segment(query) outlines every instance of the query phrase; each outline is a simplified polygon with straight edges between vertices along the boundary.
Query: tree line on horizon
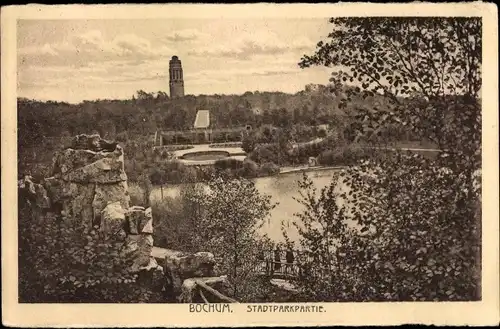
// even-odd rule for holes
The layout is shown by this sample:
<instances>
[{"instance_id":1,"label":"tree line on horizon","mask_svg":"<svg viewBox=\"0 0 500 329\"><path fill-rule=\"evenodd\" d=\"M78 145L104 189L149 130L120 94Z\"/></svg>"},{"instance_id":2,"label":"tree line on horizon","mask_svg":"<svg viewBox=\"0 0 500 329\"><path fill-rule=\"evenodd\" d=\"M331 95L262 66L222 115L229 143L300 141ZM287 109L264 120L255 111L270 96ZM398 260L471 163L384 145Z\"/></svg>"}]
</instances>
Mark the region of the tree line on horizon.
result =
<instances>
[{"instance_id":1,"label":"tree line on horizon","mask_svg":"<svg viewBox=\"0 0 500 329\"><path fill-rule=\"evenodd\" d=\"M332 93L328 86L320 85L308 85L304 90L292 95L279 92L247 92L241 95L188 95L182 98L170 99L164 92L150 93L139 90L136 97L128 100L105 100L87 101L77 104L49 101L41 101L19 98L17 102L19 137L19 143L30 145L44 137L57 137L72 136L77 134L95 132L115 138L118 133L127 132L129 136L154 134L155 130L185 130L191 128L198 110L203 109L210 111L212 128L218 128L251 125L255 127L266 125L281 126L291 124L318 125L341 121L358 107L367 106L371 103L384 102L382 97L379 101L376 95L370 99L360 99L348 108L344 108L339 99L347 92L341 89Z\"/></svg>"}]
</instances>

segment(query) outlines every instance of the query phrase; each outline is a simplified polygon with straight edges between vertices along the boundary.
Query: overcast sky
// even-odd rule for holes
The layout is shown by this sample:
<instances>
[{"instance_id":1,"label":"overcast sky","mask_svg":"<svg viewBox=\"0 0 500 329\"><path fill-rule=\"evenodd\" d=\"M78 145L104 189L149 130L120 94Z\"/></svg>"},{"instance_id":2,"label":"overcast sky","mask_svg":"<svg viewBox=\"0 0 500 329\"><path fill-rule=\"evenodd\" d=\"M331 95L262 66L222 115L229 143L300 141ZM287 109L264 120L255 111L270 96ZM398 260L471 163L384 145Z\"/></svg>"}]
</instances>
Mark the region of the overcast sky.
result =
<instances>
[{"instance_id":1,"label":"overcast sky","mask_svg":"<svg viewBox=\"0 0 500 329\"><path fill-rule=\"evenodd\" d=\"M330 28L327 19L274 19L213 19L102 20L18 20L18 96L44 100L55 100L73 102L96 99L128 99L139 89L150 92L162 90L168 93L168 63L172 55L178 55L183 65L186 94L240 94L246 91L273 91L294 92L302 90L307 83L327 83L330 70L323 68L300 69L297 64L303 54L312 54L318 41L326 37Z\"/></svg>"}]
</instances>

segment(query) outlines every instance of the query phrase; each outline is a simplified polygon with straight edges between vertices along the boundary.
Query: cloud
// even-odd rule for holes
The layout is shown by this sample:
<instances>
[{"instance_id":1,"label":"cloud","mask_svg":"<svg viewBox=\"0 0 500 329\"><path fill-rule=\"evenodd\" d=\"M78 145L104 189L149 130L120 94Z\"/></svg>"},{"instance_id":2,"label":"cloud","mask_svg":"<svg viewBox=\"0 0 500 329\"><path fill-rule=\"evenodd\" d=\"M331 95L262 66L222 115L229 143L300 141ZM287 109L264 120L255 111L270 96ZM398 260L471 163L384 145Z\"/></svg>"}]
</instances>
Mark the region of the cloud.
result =
<instances>
[{"instance_id":1,"label":"cloud","mask_svg":"<svg viewBox=\"0 0 500 329\"><path fill-rule=\"evenodd\" d=\"M276 76L294 74L300 73L300 69L291 67L266 67L259 66L251 68L237 68L222 70L204 70L199 72L191 73L185 73L185 81L196 81L200 79L206 79L227 81L228 79L237 78L246 78L257 77Z\"/></svg>"},{"instance_id":2,"label":"cloud","mask_svg":"<svg viewBox=\"0 0 500 329\"><path fill-rule=\"evenodd\" d=\"M46 55L57 56L57 51L50 45L46 43L41 47L28 47L20 49L19 52L20 55L35 55L39 54Z\"/></svg>"},{"instance_id":3,"label":"cloud","mask_svg":"<svg viewBox=\"0 0 500 329\"><path fill-rule=\"evenodd\" d=\"M125 60L121 59L102 62L87 62L85 66L37 65L25 65L19 66L18 75L18 86L22 88L33 87L43 87L61 85L99 85L108 87L112 84L135 83L139 85L148 81L155 81L162 82L168 86L168 62L155 59L153 60Z\"/></svg>"},{"instance_id":4,"label":"cloud","mask_svg":"<svg viewBox=\"0 0 500 329\"><path fill-rule=\"evenodd\" d=\"M207 34L195 29L186 29L182 30L174 31L163 38L171 42L183 42L197 40L205 38L209 37L208 36Z\"/></svg>"},{"instance_id":5,"label":"cloud","mask_svg":"<svg viewBox=\"0 0 500 329\"><path fill-rule=\"evenodd\" d=\"M28 47L19 49L18 53L20 61L28 65L32 64L45 65L63 65L85 66L90 62L100 62L122 60L133 60L156 59L164 57L167 54L173 53L172 49L163 44L153 45L148 39L132 34L125 34L119 35L107 41L99 30L92 30L80 35L76 35L64 42L51 44L45 44L40 47Z\"/></svg>"},{"instance_id":6,"label":"cloud","mask_svg":"<svg viewBox=\"0 0 500 329\"><path fill-rule=\"evenodd\" d=\"M197 50L193 50L188 54L196 56L225 57L243 60L247 60L260 55L281 55L286 53L302 51L314 47L314 43L304 37L296 38L287 41L280 39L277 35L267 32L257 32L241 36L240 40L230 42L223 44L216 44L204 47Z\"/></svg>"}]
</instances>

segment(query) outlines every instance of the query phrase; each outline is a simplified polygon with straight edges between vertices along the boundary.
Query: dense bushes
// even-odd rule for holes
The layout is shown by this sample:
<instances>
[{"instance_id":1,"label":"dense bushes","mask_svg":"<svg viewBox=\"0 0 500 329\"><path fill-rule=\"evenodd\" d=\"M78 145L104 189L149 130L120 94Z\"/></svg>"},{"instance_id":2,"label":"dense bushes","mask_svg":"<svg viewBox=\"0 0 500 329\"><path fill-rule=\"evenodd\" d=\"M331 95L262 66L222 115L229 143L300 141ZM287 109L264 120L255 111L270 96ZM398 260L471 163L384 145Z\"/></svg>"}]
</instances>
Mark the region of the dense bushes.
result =
<instances>
[{"instance_id":1,"label":"dense bushes","mask_svg":"<svg viewBox=\"0 0 500 329\"><path fill-rule=\"evenodd\" d=\"M237 299L244 301L253 301L258 295L262 295L259 287L255 287L257 264L259 260L257 256L260 251L270 247L269 241L261 237L258 231L259 226L274 206L270 201L270 197L259 193L252 181L241 179L225 179L217 177L203 184L191 184L179 186L180 192L178 197L168 197L161 201L156 201L152 204L153 216L155 223L155 244L163 247L191 251L209 251L215 255L217 262L217 272L228 276L231 285L230 294Z\"/></svg>"},{"instance_id":2,"label":"dense bushes","mask_svg":"<svg viewBox=\"0 0 500 329\"><path fill-rule=\"evenodd\" d=\"M335 175L330 185L320 191L316 190L307 177L300 183L301 195L299 201L306 207L298 216L302 225L299 229L301 249L306 250L304 259L299 259L300 275L296 283L304 294L314 301L455 301L478 300L481 294L480 287L481 264L480 256L481 207L477 197L478 189L471 190L462 174L442 167L437 161L416 155L406 155L391 151L384 161L381 156L375 160L350 168L344 173ZM348 185L347 193L341 191L342 178Z\"/></svg>"},{"instance_id":3,"label":"dense bushes","mask_svg":"<svg viewBox=\"0 0 500 329\"><path fill-rule=\"evenodd\" d=\"M339 86L348 81L364 81L355 93L367 99L382 91L390 104L389 111L376 105L359 112L349 134L360 140L380 142L389 137L391 129L397 135L405 134L409 139L430 140L442 151L435 158L399 152L381 152L368 161L351 167L333 179L330 185L318 192L306 177L301 185L301 202L306 208L298 215L304 224L298 227L301 247L309 252L309 259L298 260L301 276L297 283L302 291L314 301L473 301L481 299L481 187L480 183L481 153L481 91L482 24L479 18L430 18L353 17L329 19L333 30L326 41L319 42L315 54L303 57L300 66L321 65L345 66L346 70L335 72L330 81ZM352 106L354 93L350 93L340 101L346 106ZM369 43L363 49L356 40L362 39ZM425 31L425 36L414 37L414 31ZM324 162L338 156L324 154ZM441 56L452 49L453 56ZM436 87L438 81L444 81L443 87Z\"/></svg>"},{"instance_id":4,"label":"dense bushes","mask_svg":"<svg viewBox=\"0 0 500 329\"><path fill-rule=\"evenodd\" d=\"M280 167L277 165L271 162L267 162L263 164L262 164L260 168L260 173L264 176L276 175L277 174L280 172Z\"/></svg>"},{"instance_id":5,"label":"dense bushes","mask_svg":"<svg viewBox=\"0 0 500 329\"><path fill-rule=\"evenodd\" d=\"M318 160L318 164L326 166L335 166L352 165L357 163L361 160L366 159L373 155L373 150L363 146L355 145L349 145L324 151L319 155Z\"/></svg>"},{"instance_id":6,"label":"dense bushes","mask_svg":"<svg viewBox=\"0 0 500 329\"><path fill-rule=\"evenodd\" d=\"M48 303L52 302L67 303L116 303L159 302L161 298L161 291L155 291L137 281L138 276L130 271L135 256L124 249L124 245L119 236L102 234L97 227L92 227L73 218L34 215L32 206L28 205L26 200L19 198L19 302L24 303Z\"/></svg>"},{"instance_id":7,"label":"dense bushes","mask_svg":"<svg viewBox=\"0 0 500 329\"><path fill-rule=\"evenodd\" d=\"M291 166L296 165L303 165L307 164L310 157L318 157L323 152L329 150L342 153L344 148L352 148L334 134L323 139L319 139L311 142L299 144L291 148L289 143L282 143L262 144L257 146L248 156L249 158L258 163L263 164L261 163L271 162L282 166L287 165ZM349 151L346 151L346 155L349 156Z\"/></svg>"},{"instance_id":8,"label":"dense bushes","mask_svg":"<svg viewBox=\"0 0 500 329\"><path fill-rule=\"evenodd\" d=\"M218 173L226 176L227 177L233 177L253 178L265 176L269 176L279 174L280 170L279 166L271 162L267 162L260 165L253 161L247 158L244 161L233 159L218 160L216 163L215 168Z\"/></svg>"},{"instance_id":9,"label":"dense bushes","mask_svg":"<svg viewBox=\"0 0 500 329\"><path fill-rule=\"evenodd\" d=\"M241 146L243 150L247 153L251 153L255 148L257 144L255 139L254 136L246 136L243 140Z\"/></svg>"},{"instance_id":10,"label":"dense bushes","mask_svg":"<svg viewBox=\"0 0 500 329\"><path fill-rule=\"evenodd\" d=\"M258 176L262 174L260 170L259 165L253 161L249 159L245 159L242 164L242 169L241 167L240 173L242 177L251 178L257 177Z\"/></svg>"},{"instance_id":11,"label":"dense bushes","mask_svg":"<svg viewBox=\"0 0 500 329\"><path fill-rule=\"evenodd\" d=\"M156 246L177 250L196 252L201 250L198 241L198 223L201 209L199 203L199 196L202 192L203 186L199 184L184 184L178 186L179 191L179 195L175 197L167 196L161 199L155 199L151 200L151 204L155 230L154 231L154 242Z\"/></svg>"}]
</instances>

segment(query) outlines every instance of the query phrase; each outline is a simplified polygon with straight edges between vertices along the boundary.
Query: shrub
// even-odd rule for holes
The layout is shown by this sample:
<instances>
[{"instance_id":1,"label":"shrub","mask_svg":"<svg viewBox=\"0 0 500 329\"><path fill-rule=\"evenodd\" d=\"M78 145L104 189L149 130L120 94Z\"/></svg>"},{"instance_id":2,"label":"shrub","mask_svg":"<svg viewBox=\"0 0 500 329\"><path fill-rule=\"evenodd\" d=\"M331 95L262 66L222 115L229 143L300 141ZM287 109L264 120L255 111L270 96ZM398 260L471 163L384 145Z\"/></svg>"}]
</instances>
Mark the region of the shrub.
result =
<instances>
[{"instance_id":1,"label":"shrub","mask_svg":"<svg viewBox=\"0 0 500 329\"><path fill-rule=\"evenodd\" d=\"M218 178L208 181L208 188L211 192L201 195L200 201L204 211L200 219L201 247L214 253L217 260L217 269L219 273L228 275L231 288L230 294L237 299L244 299L253 290L251 278L255 276L256 265L259 261L257 255L270 242L259 235L258 228L274 206L270 201L270 196L260 194L252 181L240 179L236 180L226 180Z\"/></svg>"},{"instance_id":2,"label":"shrub","mask_svg":"<svg viewBox=\"0 0 500 329\"><path fill-rule=\"evenodd\" d=\"M199 217L198 213L200 209L197 205L195 198L197 187L192 185L183 185L179 187L181 190L180 195L176 197L166 197L160 200L152 200L151 205L155 229L153 234L155 246L177 250L195 252L200 251L197 236L197 224Z\"/></svg>"},{"instance_id":3,"label":"shrub","mask_svg":"<svg viewBox=\"0 0 500 329\"><path fill-rule=\"evenodd\" d=\"M257 163L261 164L266 162L283 163L287 162L289 156L285 152L285 150L281 149L278 144L268 144L266 145L260 145L252 152L248 156L249 158Z\"/></svg>"},{"instance_id":4,"label":"shrub","mask_svg":"<svg viewBox=\"0 0 500 329\"><path fill-rule=\"evenodd\" d=\"M258 231L259 225L273 207L269 196L261 195L255 187L253 182L246 180L223 179L219 177L211 179L207 184L187 184L180 186L180 196L152 202L153 217L155 222L154 244L162 247L195 252L200 251L208 251L213 252L217 260L217 266L216 271L220 274L228 275L231 288L229 294L243 301L253 301L266 292L255 287L257 262L259 262L257 255L261 249L268 249L269 241L261 237Z\"/></svg>"},{"instance_id":5,"label":"shrub","mask_svg":"<svg viewBox=\"0 0 500 329\"><path fill-rule=\"evenodd\" d=\"M253 161L249 159L245 159L243 162L242 167L240 170L240 175L247 178L253 178L258 176L259 172L259 168L258 164Z\"/></svg>"},{"instance_id":6,"label":"shrub","mask_svg":"<svg viewBox=\"0 0 500 329\"><path fill-rule=\"evenodd\" d=\"M242 145L242 143L240 142L229 142L225 143L214 143L209 145L210 148L219 148L236 147L241 147Z\"/></svg>"},{"instance_id":7,"label":"shrub","mask_svg":"<svg viewBox=\"0 0 500 329\"><path fill-rule=\"evenodd\" d=\"M371 156L372 152L370 149L361 147L356 145L348 145L333 149L324 151L319 155L318 160L319 164L324 165L336 166L343 165L350 165L355 164L361 160L366 159Z\"/></svg>"},{"instance_id":8,"label":"shrub","mask_svg":"<svg viewBox=\"0 0 500 329\"><path fill-rule=\"evenodd\" d=\"M277 165L271 162L265 162L260 168L259 173L264 176L267 176L279 174L280 171L280 167Z\"/></svg>"},{"instance_id":9,"label":"shrub","mask_svg":"<svg viewBox=\"0 0 500 329\"><path fill-rule=\"evenodd\" d=\"M241 146L243 150L247 153L249 153L253 151L255 149L256 143L254 136L250 135L247 135L243 140Z\"/></svg>"},{"instance_id":10,"label":"shrub","mask_svg":"<svg viewBox=\"0 0 500 329\"><path fill-rule=\"evenodd\" d=\"M167 151L172 151L185 150L194 148L194 146L192 145L168 145L164 147Z\"/></svg>"},{"instance_id":11,"label":"shrub","mask_svg":"<svg viewBox=\"0 0 500 329\"><path fill-rule=\"evenodd\" d=\"M124 142L128 141L129 137L128 133L127 131L123 131L119 133L116 136L116 141L120 142Z\"/></svg>"},{"instance_id":12,"label":"shrub","mask_svg":"<svg viewBox=\"0 0 500 329\"><path fill-rule=\"evenodd\" d=\"M34 215L31 208L25 204L24 200L20 200L19 233L19 302L40 303L54 302L87 303L107 303L159 301L160 296L137 282L137 274L131 273L131 268L135 255L124 248L123 236L101 233L97 227L92 227L74 218Z\"/></svg>"},{"instance_id":13,"label":"shrub","mask_svg":"<svg viewBox=\"0 0 500 329\"><path fill-rule=\"evenodd\" d=\"M399 132L410 131L420 138L432 141L443 151L433 160L416 154L388 153L347 169L343 176L349 192L337 192L338 179L316 196L309 181L302 185L302 201L309 206L300 216L306 223L301 242L316 253L324 263L304 261L303 271L328 270L324 280L307 277L299 282L314 300L345 301L467 301L481 300L481 189L476 175L481 166L481 55L482 30L481 20L474 18L436 20L432 18L364 18L333 18L329 21L334 27L328 42L322 42L315 55L304 57L301 67L317 64L345 65L349 68L335 74L330 81L341 87L346 80L374 78L349 92L339 105L344 108L352 104L352 95L361 94L367 99L383 89L387 110L375 105L360 109L350 126L351 136L359 140L380 142L392 136L377 136L399 127ZM354 43L345 43L346 39L362 38L368 32L382 57L374 61ZM435 81L462 81L443 88L434 88ZM442 49L454 49L454 56L444 59L438 56ZM412 39L412 29L425 30L426 38ZM347 210L351 210L349 218L357 225L347 225ZM441 72L427 69L437 65L444 67ZM467 42L453 36L467 34ZM425 48L424 44L433 44L433 49ZM344 210L338 198L349 208ZM401 62L416 63L409 67ZM396 55L402 60L390 61ZM443 30L450 36L443 38Z\"/></svg>"},{"instance_id":14,"label":"shrub","mask_svg":"<svg viewBox=\"0 0 500 329\"><path fill-rule=\"evenodd\" d=\"M176 140L178 144L192 144L193 142L192 138L185 136L180 135L178 136L177 136Z\"/></svg>"}]
</instances>

